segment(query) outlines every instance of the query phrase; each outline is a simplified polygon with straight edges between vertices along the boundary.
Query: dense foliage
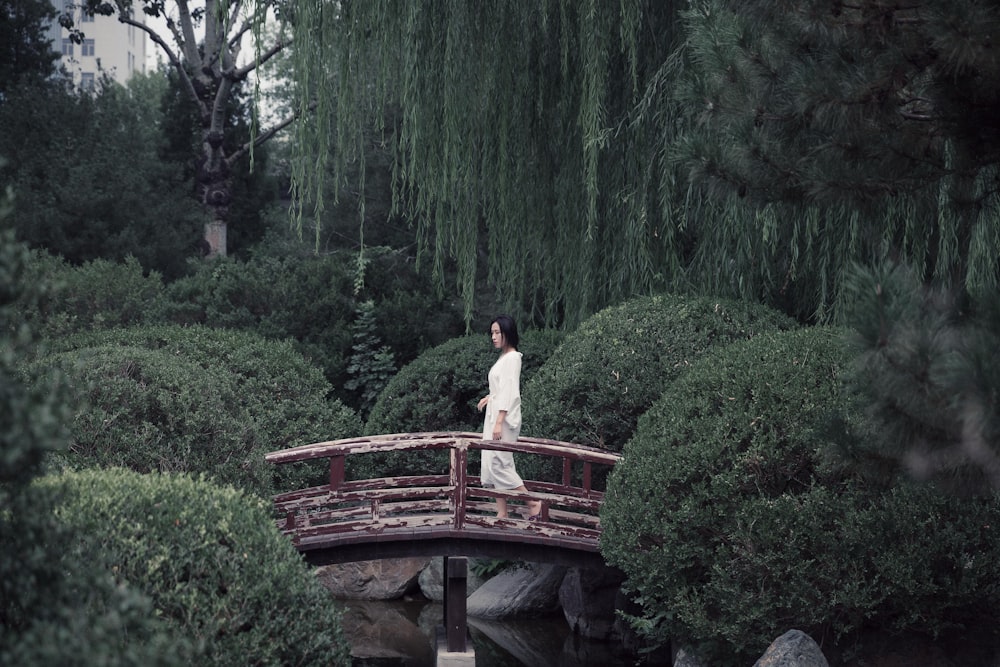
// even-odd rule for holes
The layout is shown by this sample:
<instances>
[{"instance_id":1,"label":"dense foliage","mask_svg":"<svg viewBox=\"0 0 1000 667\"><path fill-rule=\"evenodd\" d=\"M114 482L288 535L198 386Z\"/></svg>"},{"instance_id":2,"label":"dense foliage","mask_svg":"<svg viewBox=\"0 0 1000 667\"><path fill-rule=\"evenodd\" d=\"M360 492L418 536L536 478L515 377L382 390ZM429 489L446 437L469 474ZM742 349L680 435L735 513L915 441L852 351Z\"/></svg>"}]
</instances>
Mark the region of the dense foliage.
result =
<instances>
[{"instance_id":1,"label":"dense foliage","mask_svg":"<svg viewBox=\"0 0 1000 667\"><path fill-rule=\"evenodd\" d=\"M130 258L122 262L98 259L75 267L60 257L36 250L25 267L27 280L47 286L45 292L30 301L22 300L16 304L18 317L42 337L55 341L78 332L133 326L160 320L165 307L163 278L156 272L145 273L137 260Z\"/></svg>"},{"instance_id":2,"label":"dense foliage","mask_svg":"<svg viewBox=\"0 0 1000 667\"><path fill-rule=\"evenodd\" d=\"M190 276L165 284L158 272L146 273L135 258L120 262L96 260L76 267L53 255L37 252L25 266L31 280L52 283L47 292L30 302L16 301L17 314L43 336L55 340L79 332L150 324L169 323L244 330L275 340L292 340L296 350L325 373L337 398L354 408L361 406L360 396L345 386L351 377L348 370L353 344L351 328L357 318L357 302L373 301L371 336L390 348L397 363L406 364L422 351L464 331L459 310L446 299L435 295L429 282L418 275L406 257L389 249L365 249L365 279L361 291L354 293L358 254L351 252L319 256L303 255L300 250L286 254L258 252L244 262L228 258L193 266ZM414 311L425 314L424 326L416 330L403 324Z\"/></svg>"},{"instance_id":3,"label":"dense foliage","mask_svg":"<svg viewBox=\"0 0 1000 667\"><path fill-rule=\"evenodd\" d=\"M1000 347L1000 298L993 292L975 300L959 299L953 291L923 285L914 272L902 266L885 266L870 270L857 267L849 275L845 318L854 328L853 343L855 392L861 405L877 427L878 438L844 442L844 453L869 473L888 478L908 474L921 479L932 478L961 494L997 492L1000 488L1000 365L996 352Z\"/></svg>"},{"instance_id":4,"label":"dense foliage","mask_svg":"<svg viewBox=\"0 0 1000 667\"><path fill-rule=\"evenodd\" d=\"M863 438L863 425L851 411L843 380L849 363L840 329L813 328L779 333L765 333L706 355L674 382L642 419L609 481L608 495L602 510L602 552L611 564L621 568L644 611L637 625L656 638L693 646L712 664L748 664L774 638L792 626L833 638L864 628L936 632L985 620L985 627L995 623L995 611L1000 600L1000 533L996 531L1000 502L996 498L958 501L929 486L869 484L830 455L826 426L838 414Z\"/></svg>"},{"instance_id":5,"label":"dense foliage","mask_svg":"<svg viewBox=\"0 0 1000 667\"><path fill-rule=\"evenodd\" d=\"M0 24L0 96L4 96L21 82L45 80L53 74L54 63L59 57L53 47L46 28L46 23L53 20L56 14L55 7L47 0L0 0L0 14L5 20Z\"/></svg>"},{"instance_id":6,"label":"dense foliage","mask_svg":"<svg viewBox=\"0 0 1000 667\"><path fill-rule=\"evenodd\" d=\"M169 309L165 317L172 322L250 330L270 338L294 338L300 351L324 371L340 398L353 407L360 407L360 402L342 387L350 380L348 366L353 344L351 326L355 319L358 301L374 300L374 335L393 351L397 363L407 363L424 349L447 339L463 330L460 313L445 300L434 295L426 279L421 278L405 258L389 250L367 249L364 288L359 294L354 292L358 254L341 253L319 256L296 254L277 256L263 252L245 262L219 261L199 266L192 275L167 286ZM416 312L423 314L425 326L417 328L406 325Z\"/></svg>"},{"instance_id":7,"label":"dense foliage","mask_svg":"<svg viewBox=\"0 0 1000 667\"><path fill-rule=\"evenodd\" d=\"M524 384L525 435L569 441L619 451L634 432L637 419L656 401L674 377L704 354L734 341L749 338L761 332L795 327L792 320L768 308L727 300L669 295L633 299L595 314L568 336L537 373Z\"/></svg>"},{"instance_id":8,"label":"dense foliage","mask_svg":"<svg viewBox=\"0 0 1000 667\"><path fill-rule=\"evenodd\" d=\"M852 258L861 261L899 257L933 275L975 291L996 291L995 255L1000 226L994 182L1000 167L1000 86L1000 69L993 43L1000 19L995 3L972 0L930 0L913 4L866 0L851 3L810 0L792 3L769 0L698 0L682 13L686 40L684 66L676 94L697 121L680 139L680 158L692 167L693 177L719 190L765 201L781 201L816 209L765 218L784 240L790 223L802 239L807 219L824 227L823 237L850 240L849 245L829 247L812 265L800 264L801 269L839 271L859 249L868 254ZM829 227L836 220L842 225L840 233Z\"/></svg>"},{"instance_id":9,"label":"dense foliage","mask_svg":"<svg viewBox=\"0 0 1000 667\"><path fill-rule=\"evenodd\" d=\"M74 264L97 259L120 261L133 255L143 267L174 278L184 273L188 257L198 254L201 225L197 204L186 194L180 167L159 155L161 115L155 106L160 94L156 79L137 77L127 89L109 82L92 95L79 95L54 83L22 87L6 96L0 107L0 155L8 160L0 174L15 188L18 205L11 219L20 241L59 255Z\"/></svg>"},{"instance_id":10,"label":"dense foliage","mask_svg":"<svg viewBox=\"0 0 1000 667\"><path fill-rule=\"evenodd\" d=\"M78 409L71 425L71 446L65 462L73 466L124 466L140 472L163 471L205 473L218 482L230 484L265 497L275 491L274 474L288 475L292 467L273 468L262 459L266 452L316 441L357 435L362 424L353 411L329 396L330 387L319 370L309 364L288 342L271 341L249 333L216 329L174 326L116 330L80 335L59 341L58 347L35 363L40 368L62 368L86 408ZM296 483L283 479L278 486Z\"/></svg>"},{"instance_id":11,"label":"dense foliage","mask_svg":"<svg viewBox=\"0 0 1000 667\"><path fill-rule=\"evenodd\" d=\"M276 531L265 501L185 475L157 474L144 475L121 469L85 471L41 478L40 484L53 490L61 499L56 511L60 521L77 529L84 538L66 547L76 558L95 561L114 574L116 582L141 590L152 602L155 615L177 635L189 638L200 649L197 663L224 666L350 665L350 657L334 600L299 556L288 539Z\"/></svg>"},{"instance_id":12,"label":"dense foliage","mask_svg":"<svg viewBox=\"0 0 1000 667\"><path fill-rule=\"evenodd\" d=\"M73 527L65 526L53 518L58 495L31 485L46 454L66 447L65 422L70 406L55 373L26 377L19 366L37 343L30 328L17 315L11 304L29 302L44 294L45 284L27 280L30 255L6 229L0 233L0 509L0 663L28 667L106 665L110 667L178 667L191 663L192 655L186 639L171 634L153 615L148 600L129 586L116 586L107 573L92 561L75 557L65 546L79 543L85 537ZM0 219L6 202L0 199Z\"/></svg>"}]
</instances>

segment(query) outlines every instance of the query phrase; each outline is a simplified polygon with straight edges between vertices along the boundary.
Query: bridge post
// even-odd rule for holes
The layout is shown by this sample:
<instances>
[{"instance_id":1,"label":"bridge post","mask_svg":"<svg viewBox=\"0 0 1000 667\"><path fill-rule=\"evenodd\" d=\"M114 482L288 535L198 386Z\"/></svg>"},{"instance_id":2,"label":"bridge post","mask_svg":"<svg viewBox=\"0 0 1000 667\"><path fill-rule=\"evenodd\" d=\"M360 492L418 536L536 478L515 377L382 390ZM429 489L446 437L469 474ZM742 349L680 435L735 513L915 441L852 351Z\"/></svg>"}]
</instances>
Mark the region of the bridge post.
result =
<instances>
[{"instance_id":1,"label":"bridge post","mask_svg":"<svg viewBox=\"0 0 1000 667\"><path fill-rule=\"evenodd\" d=\"M467 644L468 632L466 614L467 580L468 562L466 557L445 557L444 558L444 636L438 635L435 650L437 667L475 667L475 656L473 648Z\"/></svg>"},{"instance_id":2,"label":"bridge post","mask_svg":"<svg viewBox=\"0 0 1000 667\"><path fill-rule=\"evenodd\" d=\"M345 475L345 455L335 455L330 457L329 487L331 491L337 491L344 481Z\"/></svg>"},{"instance_id":3,"label":"bridge post","mask_svg":"<svg viewBox=\"0 0 1000 667\"><path fill-rule=\"evenodd\" d=\"M452 652L461 652L466 650L467 623L466 616L467 582L467 557L449 557L445 556L444 565L445 576L444 597L444 620L446 628L448 650Z\"/></svg>"},{"instance_id":4,"label":"bridge post","mask_svg":"<svg viewBox=\"0 0 1000 667\"><path fill-rule=\"evenodd\" d=\"M467 468L468 450L467 445L463 444L450 449L450 482L452 489L454 508L454 521L453 525L456 530L460 530L464 527L465 521L467 485Z\"/></svg>"}]
</instances>

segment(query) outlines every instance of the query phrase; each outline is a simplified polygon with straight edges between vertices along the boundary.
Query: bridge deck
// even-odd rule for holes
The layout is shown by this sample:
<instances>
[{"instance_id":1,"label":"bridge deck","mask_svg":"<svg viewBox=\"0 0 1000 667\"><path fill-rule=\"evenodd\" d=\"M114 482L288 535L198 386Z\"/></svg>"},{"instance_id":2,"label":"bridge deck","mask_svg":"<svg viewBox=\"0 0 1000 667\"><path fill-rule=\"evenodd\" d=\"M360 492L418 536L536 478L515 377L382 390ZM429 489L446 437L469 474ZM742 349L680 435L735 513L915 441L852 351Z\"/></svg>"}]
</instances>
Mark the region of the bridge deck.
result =
<instances>
[{"instance_id":1,"label":"bridge deck","mask_svg":"<svg viewBox=\"0 0 1000 667\"><path fill-rule=\"evenodd\" d=\"M276 495L275 507L284 518L278 524L309 561L318 564L414 555L463 555L578 563L599 561L600 505L604 494L591 488L591 466L596 465L612 466L620 457L607 451L563 442L526 437L515 443L482 440L480 434L452 432L385 435L325 442L269 453L266 460L277 464L329 458L330 483ZM470 449L486 449L529 453L563 459L562 483L526 481L527 493L481 488L478 477L467 475L467 457ZM428 475L346 481L344 459L350 454L436 449L450 451L449 475ZM539 500L542 508L539 520L529 521L520 517L496 518L496 499L501 497L513 501Z\"/></svg>"}]
</instances>

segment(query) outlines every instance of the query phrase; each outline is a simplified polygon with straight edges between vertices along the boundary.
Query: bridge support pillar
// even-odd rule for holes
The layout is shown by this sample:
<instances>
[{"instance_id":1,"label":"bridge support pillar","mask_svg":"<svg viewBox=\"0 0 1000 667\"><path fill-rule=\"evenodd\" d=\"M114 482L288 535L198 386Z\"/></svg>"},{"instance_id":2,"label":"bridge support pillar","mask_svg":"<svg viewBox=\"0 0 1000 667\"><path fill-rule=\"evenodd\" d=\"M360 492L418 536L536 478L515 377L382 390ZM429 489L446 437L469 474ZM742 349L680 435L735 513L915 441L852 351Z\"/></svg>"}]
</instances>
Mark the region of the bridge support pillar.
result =
<instances>
[{"instance_id":1,"label":"bridge support pillar","mask_svg":"<svg viewBox=\"0 0 1000 667\"><path fill-rule=\"evenodd\" d=\"M444 557L444 628L438 628L435 647L436 667L475 667L475 654L468 637L466 610L468 561L466 557Z\"/></svg>"}]
</instances>

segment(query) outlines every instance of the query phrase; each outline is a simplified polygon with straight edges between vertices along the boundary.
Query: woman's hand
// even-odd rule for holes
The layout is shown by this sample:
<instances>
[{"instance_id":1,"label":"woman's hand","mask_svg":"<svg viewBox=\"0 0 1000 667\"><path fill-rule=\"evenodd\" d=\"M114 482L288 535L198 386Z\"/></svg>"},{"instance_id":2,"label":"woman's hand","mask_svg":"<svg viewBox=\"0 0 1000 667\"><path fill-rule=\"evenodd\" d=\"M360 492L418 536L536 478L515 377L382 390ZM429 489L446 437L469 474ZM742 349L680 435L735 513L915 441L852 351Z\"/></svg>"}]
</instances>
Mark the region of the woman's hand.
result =
<instances>
[{"instance_id":1,"label":"woman's hand","mask_svg":"<svg viewBox=\"0 0 1000 667\"><path fill-rule=\"evenodd\" d=\"M502 410L498 412L496 423L495 422L493 429L493 440L501 440L503 434L502 427L505 420L507 414L507 410Z\"/></svg>"},{"instance_id":2,"label":"woman's hand","mask_svg":"<svg viewBox=\"0 0 1000 667\"><path fill-rule=\"evenodd\" d=\"M489 399L489 396L487 396L483 398L478 402L477 410L479 411L483 411L483 410L487 404Z\"/></svg>"}]
</instances>

